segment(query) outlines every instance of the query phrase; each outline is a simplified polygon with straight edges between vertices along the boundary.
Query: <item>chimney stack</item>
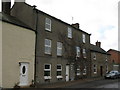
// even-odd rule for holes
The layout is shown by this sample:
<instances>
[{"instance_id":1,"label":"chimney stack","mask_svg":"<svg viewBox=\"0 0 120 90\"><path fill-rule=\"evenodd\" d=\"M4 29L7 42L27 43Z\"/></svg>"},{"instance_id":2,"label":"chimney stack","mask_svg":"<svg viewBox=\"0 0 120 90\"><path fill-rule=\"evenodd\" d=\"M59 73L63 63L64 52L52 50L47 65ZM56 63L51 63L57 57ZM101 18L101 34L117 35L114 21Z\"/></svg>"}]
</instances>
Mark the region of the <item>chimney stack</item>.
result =
<instances>
[{"instance_id":1,"label":"chimney stack","mask_svg":"<svg viewBox=\"0 0 120 90\"><path fill-rule=\"evenodd\" d=\"M2 0L2 12L3 12L10 15L11 4L11 0Z\"/></svg>"},{"instance_id":2,"label":"chimney stack","mask_svg":"<svg viewBox=\"0 0 120 90\"><path fill-rule=\"evenodd\" d=\"M78 29L79 29L79 23L74 23L76 24L72 24L72 26Z\"/></svg>"},{"instance_id":3,"label":"chimney stack","mask_svg":"<svg viewBox=\"0 0 120 90\"><path fill-rule=\"evenodd\" d=\"M98 42L97 40L96 45L96 46L101 47L101 42Z\"/></svg>"}]
</instances>

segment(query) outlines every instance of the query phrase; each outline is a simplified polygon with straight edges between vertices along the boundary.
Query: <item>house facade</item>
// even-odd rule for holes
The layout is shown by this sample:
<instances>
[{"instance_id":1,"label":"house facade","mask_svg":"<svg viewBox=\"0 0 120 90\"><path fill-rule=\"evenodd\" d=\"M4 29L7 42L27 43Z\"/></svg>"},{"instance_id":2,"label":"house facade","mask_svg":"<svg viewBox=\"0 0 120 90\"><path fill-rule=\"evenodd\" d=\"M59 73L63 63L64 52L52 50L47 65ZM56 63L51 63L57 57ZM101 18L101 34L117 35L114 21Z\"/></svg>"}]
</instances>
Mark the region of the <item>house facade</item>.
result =
<instances>
[{"instance_id":1,"label":"house facade","mask_svg":"<svg viewBox=\"0 0 120 90\"><path fill-rule=\"evenodd\" d=\"M90 76L90 35L79 28L79 24L73 24L71 25L62 21L61 20L56 18L41 11L36 9L35 6L31 6L23 2L18 3L16 2L13 7L11 11L11 15L15 17L16 17L29 26L36 31L37 31L36 46L36 54L35 59L36 57L35 66L35 82L38 84L46 84L50 83L67 81L74 80L81 78L86 78Z\"/></svg>"},{"instance_id":2,"label":"house facade","mask_svg":"<svg viewBox=\"0 0 120 90\"><path fill-rule=\"evenodd\" d=\"M14 17L11 16L4 13L0 13L0 26L1 24L0 33L2 38L0 38L0 43L2 48L0 50L0 57L1 55L0 62L0 88L12 88L16 86L25 87L25 86L29 86L34 82L32 82L34 79L34 71L35 53L35 40L36 36L35 31L34 31L28 27L23 23Z\"/></svg>"},{"instance_id":3,"label":"house facade","mask_svg":"<svg viewBox=\"0 0 120 90\"><path fill-rule=\"evenodd\" d=\"M91 50L91 76L94 77L103 77L107 72L112 70L112 66L111 68L112 65L110 61L111 60L110 56L112 56L106 52L106 51L101 48L101 42L98 42L97 40L96 45L91 44L90 48Z\"/></svg>"},{"instance_id":4,"label":"house facade","mask_svg":"<svg viewBox=\"0 0 120 90\"><path fill-rule=\"evenodd\" d=\"M120 51L114 50L115 49L110 49L109 48L108 53L111 54L111 58L112 68L113 70L117 70L120 71Z\"/></svg>"}]
</instances>

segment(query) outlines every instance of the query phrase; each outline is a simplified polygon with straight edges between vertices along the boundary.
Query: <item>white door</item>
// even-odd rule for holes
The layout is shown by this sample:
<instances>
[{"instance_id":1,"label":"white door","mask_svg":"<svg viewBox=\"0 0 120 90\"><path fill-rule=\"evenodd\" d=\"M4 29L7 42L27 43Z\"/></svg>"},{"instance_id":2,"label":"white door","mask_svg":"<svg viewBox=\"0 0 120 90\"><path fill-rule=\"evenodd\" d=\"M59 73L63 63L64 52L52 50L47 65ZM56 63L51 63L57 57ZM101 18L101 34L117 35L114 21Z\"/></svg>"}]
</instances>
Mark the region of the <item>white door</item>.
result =
<instances>
[{"instance_id":1,"label":"white door","mask_svg":"<svg viewBox=\"0 0 120 90\"><path fill-rule=\"evenodd\" d=\"M69 81L69 65L66 65L66 81Z\"/></svg>"},{"instance_id":2,"label":"white door","mask_svg":"<svg viewBox=\"0 0 120 90\"><path fill-rule=\"evenodd\" d=\"M28 63L21 63L20 68L20 81L19 85L21 86L25 86L28 85Z\"/></svg>"}]
</instances>

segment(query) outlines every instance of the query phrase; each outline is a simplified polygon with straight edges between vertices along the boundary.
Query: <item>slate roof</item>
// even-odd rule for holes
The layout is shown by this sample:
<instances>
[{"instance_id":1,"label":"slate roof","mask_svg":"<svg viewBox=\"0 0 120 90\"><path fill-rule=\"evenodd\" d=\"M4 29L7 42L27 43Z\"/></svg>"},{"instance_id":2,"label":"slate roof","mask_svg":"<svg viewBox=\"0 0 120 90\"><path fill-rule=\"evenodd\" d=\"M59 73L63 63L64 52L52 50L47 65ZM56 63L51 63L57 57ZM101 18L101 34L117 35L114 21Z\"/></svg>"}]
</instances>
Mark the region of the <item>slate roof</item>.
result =
<instances>
[{"instance_id":1,"label":"slate roof","mask_svg":"<svg viewBox=\"0 0 120 90\"><path fill-rule=\"evenodd\" d=\"M112 51L120 53L120 51L114 49L110 49L106 52L110 53L108 52Z\"/></svg>"},{"instance_id":2,"label":"slate roof","mask_svg":"<svg viewBox=\"0 0 120 90\"><path fill-rule=\"evenodd\" d=\"M91 44L90 46L90 50L96 52L104 54L106 54L111 55L106 52L106 51L99 47L95 45Z\"/></svg>"},{"instance_id":3,"label":"slate roof","mask_svg":"<svg viewBox=\"0 0 120 90\"><path fill-rule=\"evenodd\" d=\"M0 20L5 22L9 23L22 27L32 30L33 30L33 29L29 27L29 26L25 24L21 21L15 17L12 16L4 13L2 12L0 12Z\"/></svg>"},{"instance_id":4,"label":"slate roof","mask_svg":"<svg viewBox=\"0 0 120 90\"><path fill-rule=\"evenodd\" d=\"M89 35L92 35L80 29L73 27L72 25L65 22L53 16L42 11L36 8L33 7L35 6L36 7L35 5L32 6L26 3L23 4L27 5L29 7L30 7L35 8L33 10L37 10L36 11L46 15L51 17L51 18L55 19L60 22L69 26L75 29L76 30L80 31Z\"/></svg>"}]
</instances>

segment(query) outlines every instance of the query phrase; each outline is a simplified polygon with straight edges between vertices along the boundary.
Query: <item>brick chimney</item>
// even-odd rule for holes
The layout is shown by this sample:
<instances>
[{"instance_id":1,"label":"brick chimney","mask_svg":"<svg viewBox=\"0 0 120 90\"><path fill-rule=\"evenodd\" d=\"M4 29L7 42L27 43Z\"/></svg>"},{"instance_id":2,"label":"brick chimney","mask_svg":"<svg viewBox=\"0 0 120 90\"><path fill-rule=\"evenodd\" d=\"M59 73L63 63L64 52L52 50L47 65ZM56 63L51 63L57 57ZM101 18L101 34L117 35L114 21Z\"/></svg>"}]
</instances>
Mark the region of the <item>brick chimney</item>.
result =
<instances>
[{"instance_id":1,"label":"brick chimney","mask_svg":"<svg viewBox=\"0 0 120 90\"><path fill-rule=\"evenodd\" d=\"M72 26L78 29L79 29L79 23L74 23L76 24L72 24Z\"/></svg>"},{"instance_id":2,"label":"brick chimney","mask_svg":"<svg viewBox=\"0 0 120 90\"><path fill-rule=\"evenodd\" d=\"M2 12L7 13L5 14L10 14L11 4L11 0L2 0Z\"/></svg>"},{"instance_id":3,"label":"brick chimney","mask_svg":"<svg viewBox=\"0 0 120 90\"><path fill-rule=\"evenodd\" d=\"M97 40L96 45L96 46L101 47L101 42L98 42Z\"/></svg>"}]
</instances>

